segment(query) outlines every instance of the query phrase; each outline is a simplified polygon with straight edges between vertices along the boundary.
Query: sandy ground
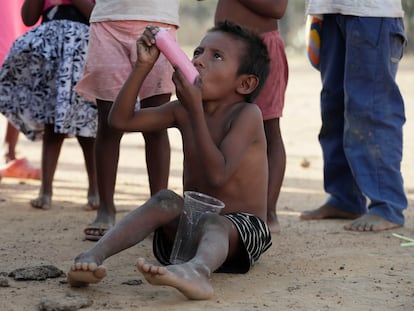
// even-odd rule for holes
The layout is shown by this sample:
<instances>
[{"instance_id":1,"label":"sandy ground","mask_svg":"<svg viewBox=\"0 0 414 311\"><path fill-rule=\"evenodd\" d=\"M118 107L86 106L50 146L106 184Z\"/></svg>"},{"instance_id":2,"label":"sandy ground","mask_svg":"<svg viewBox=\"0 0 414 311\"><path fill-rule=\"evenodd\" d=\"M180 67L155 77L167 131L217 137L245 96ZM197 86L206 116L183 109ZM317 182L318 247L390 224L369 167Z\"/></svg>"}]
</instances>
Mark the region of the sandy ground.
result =
<instances>
[{"instance_id":1,"label":"sandy ground","mask_svg":"<svg viewBox=\"0 0 414 311\"><path fill-rule=\"evenodd\" d=\"M404 228L378 233L361 233L347 232L342 229L344 221L338 220L302 222L298 217L301 211L319 206L326 199L322 189L322 161L317 136L320 124L318 99L320 86L318 73L311 68L303 57L290 59L290 81L282 125L288 158L286 174L278 206L282 232L273 236L273 246L247 275L214 274L212 280L216 292L213 299L206 301L188 301L174 289L148 285L133 265L139 255L153 260L150 239L106 261L110 274L99 284L83 289L72 289L64 282L65 276L41 281L18 281L3 275L9 287L0 287L0 310L35 310L44 298L62 302L67 295L88 298L93 302L86 310L414 310L414 247L400 247L400 240L390 235L394 232L414 238L414 213L412 209L414 201L414 92L413 84L414 68L413 58L405 58L401 65L398 78L406 101L407 116L403 170L410 207L406 212L406 224ZM94 219L95 213L82 211L81 207L86 201L86 176L80 149L74 139L68 139L64 144L55 179L53 208L47 212L30 208L28 202L38 194L39 182L4 178L0 185L0 272L8 273L17 268L51 264L66 272L74 257L81 251L92 246L93 242L83 241L83 227ZM116 196L118 220L149 197L144 157L143 140L139 134L128 134L123 138ZM172 160L170 187L181 192L181 147L179 133L171 130ZM35 164L39 164L41 145L21 138L18 148L21 155L25 155ZM306 169L300 165L305 158L311 163ZM137 286L124 284L134 280Z\"/></svg>"}]
</instances>

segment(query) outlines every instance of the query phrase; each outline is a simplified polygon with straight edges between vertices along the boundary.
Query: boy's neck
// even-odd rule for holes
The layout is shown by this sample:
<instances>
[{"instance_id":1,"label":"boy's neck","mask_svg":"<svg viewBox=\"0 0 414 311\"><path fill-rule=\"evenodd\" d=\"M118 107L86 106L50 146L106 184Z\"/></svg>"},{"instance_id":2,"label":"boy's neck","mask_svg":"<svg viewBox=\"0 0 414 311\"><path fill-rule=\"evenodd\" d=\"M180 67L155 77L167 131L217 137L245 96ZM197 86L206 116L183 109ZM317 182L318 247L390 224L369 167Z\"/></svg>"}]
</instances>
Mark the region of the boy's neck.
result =
<instances>
[{"instance_id":1,"label":"boy's neck","mask_svg":"<svg viewBox=\"0 0 414 311\"><path fill-rule=\"evenodd\" d=\"M244 104L245 102L244 100L238 99L237 100L229 101L215 101L203 102L203 109L205 114L208 115L212 115L218 113L224 113L229 110L231 110L240 104Z\"/></svg>"}]
</instances>

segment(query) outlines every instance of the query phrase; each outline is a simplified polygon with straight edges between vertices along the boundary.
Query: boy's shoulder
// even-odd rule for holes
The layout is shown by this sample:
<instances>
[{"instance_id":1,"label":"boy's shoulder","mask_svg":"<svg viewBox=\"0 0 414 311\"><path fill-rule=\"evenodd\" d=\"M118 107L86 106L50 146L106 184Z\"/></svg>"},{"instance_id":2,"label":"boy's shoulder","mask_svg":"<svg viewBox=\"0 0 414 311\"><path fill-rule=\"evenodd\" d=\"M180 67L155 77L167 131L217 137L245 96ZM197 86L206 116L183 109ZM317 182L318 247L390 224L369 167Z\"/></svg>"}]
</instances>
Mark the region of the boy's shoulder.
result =
<instances>
[{"instance_id":1,"label":"boy's shoulder","mask_svg":"<svg viewBox=\"0 0 414 311\"><path fill-rule=\"evenodd\" d=\"M256 118L262 121L262 114L260 108L255 104L253 103L243 102L239 104L239 108L237 111L237 116L241 118L245 117L252 118Z\"/></svg>"},{"instance_id":2,"label":"boy's shoulder","mask_svg":"<svg viewBox=\"0 0 414 311\"><path fill-rule=\"evenodd\" d=\"M227 118L227 125L223 126L234 131L239 132L254 131L250 133L257 133L253 135L257 135L261 131L263 126L263 120L262 113L260 109L256 104L252 103L243 102L243 103L238 104L237 108L232 112L230 118Z\"/></svg>"}]
</instances>

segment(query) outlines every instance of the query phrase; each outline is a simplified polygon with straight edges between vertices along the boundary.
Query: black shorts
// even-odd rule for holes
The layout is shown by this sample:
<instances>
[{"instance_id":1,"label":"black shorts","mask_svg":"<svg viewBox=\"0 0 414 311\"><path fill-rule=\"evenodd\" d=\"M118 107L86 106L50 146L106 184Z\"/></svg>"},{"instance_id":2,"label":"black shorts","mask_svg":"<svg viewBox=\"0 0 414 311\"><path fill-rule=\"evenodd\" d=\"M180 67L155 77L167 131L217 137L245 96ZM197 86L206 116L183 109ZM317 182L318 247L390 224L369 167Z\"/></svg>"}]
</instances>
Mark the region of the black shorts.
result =
<instances>
[{"instance_id":1,"label":"black shorts","mask_svg":"<svg viewBox=\"0 0 414 311\"><path fill-rule=\"evenodd\" d=\"M224 262L222 266L215 272L238 273L247 273L259 258L272 244L270 232L266 223L256 216L248 213L232 213L223 215L233 223L238 231L243 246L242 251L238 257L229 261ZM154 232L153 245L153 251L154 255L161 264L166 265L171 265L170 258L172 249L172 245L164 235L163 229L159 228Z\"/></svg>"}]
</instances>

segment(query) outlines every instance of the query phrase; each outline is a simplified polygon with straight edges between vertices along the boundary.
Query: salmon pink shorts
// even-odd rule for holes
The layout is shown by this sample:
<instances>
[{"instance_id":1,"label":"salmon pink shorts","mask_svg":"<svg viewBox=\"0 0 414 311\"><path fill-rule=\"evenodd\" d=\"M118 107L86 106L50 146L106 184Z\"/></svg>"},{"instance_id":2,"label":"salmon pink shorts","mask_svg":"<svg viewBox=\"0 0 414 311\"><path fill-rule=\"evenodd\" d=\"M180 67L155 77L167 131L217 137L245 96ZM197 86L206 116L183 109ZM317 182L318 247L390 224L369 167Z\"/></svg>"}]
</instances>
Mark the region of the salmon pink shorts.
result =
<instances>
[{"instance_id":1,"label":"salmon pink shorts","mask_svg":"<svg viewBox=\"0 0 414 311\"><path fill-rule=\"evenodd\" d=\"M272 31L261 34L263 39L267 46L270 59L270 72L265 84L259 95L254 102L259 106L262 112L263 120L268 120L282 117L286 90L288 81L288 65L286 56L284 43L278 31Z\"/></svg>"},{"instance_id":2,"label":"salmon pink shorts","mask_svg":"<svg viewBox=\"0 0 414 311\"><path fill-rule=\"evenodd\" d=\"M113 102L118 94L122 86L130 74L137 59L136 46L136 41L144 31L146 26L150 24L161 27L169 27L171 32L175 36L176 30L176 26L162 23L139 21L110 21L91 23L90 28L90 36L85 66L82 79L76 85L75 90L83 97L92 101L98 99ZM173 94L175 87L172 81L173 68L164 55L160 54L159 58L151 71L145 80L139 94L141 100L155 95L166 94Z\"/></svg>"}]
</instances>

